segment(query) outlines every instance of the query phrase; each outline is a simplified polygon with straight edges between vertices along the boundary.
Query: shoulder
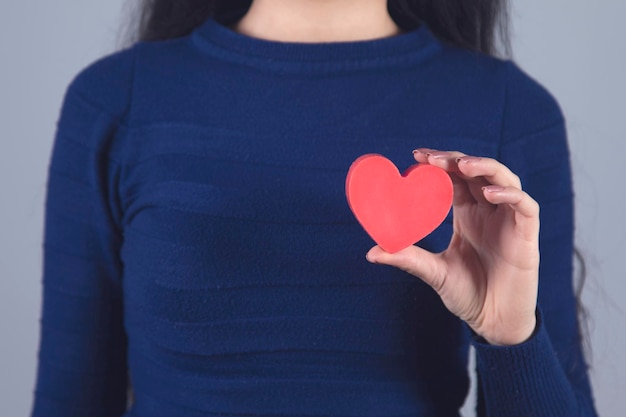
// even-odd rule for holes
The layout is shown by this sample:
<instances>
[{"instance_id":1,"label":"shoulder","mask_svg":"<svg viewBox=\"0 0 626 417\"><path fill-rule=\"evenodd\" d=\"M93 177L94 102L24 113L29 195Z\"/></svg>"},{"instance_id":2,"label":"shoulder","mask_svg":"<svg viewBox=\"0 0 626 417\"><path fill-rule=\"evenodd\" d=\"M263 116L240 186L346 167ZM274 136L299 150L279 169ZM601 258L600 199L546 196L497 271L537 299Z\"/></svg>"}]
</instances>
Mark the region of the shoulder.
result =
<instances>
[{"instance_id":1,"label":"shoulder","mask_svg":"<svg viewBox=\"0 0 626 417\"><path fill-rule=\"evenodd\" d=\"M503 138L515 136L521 136L553 126L564 122L564 115L560 104L551 91L543 84L512 60L503 61L505 76L503 114Z\"/></svg>"},{"instance_id":2,"label":"shoulder","mask_svg":"<svg viewBox=\"0 0 626 417\"><path fill-rule=\"evenodd\" d=\"M443 68L437 68L449 73L448 80L459 79L467 85L496 94L488 96L495 99L495 104L503 110L504 123L513 123L510 128L514 130L523 129L519 124L525 124L529 122L536 125L544 122L548 124L557 122L563 119L563 112L557 100L550 90L534 76L531 75L513 59L496 57L443 43L442 52L440 60L443 64ZM484 99L483 94L475 99Z\"/></svg>"},{"instance_id":3,"label":"shoulder","mask_svg":"<svg viewBox=\"0 0 626 417\"><path fill-rule=\"evenodd\" d=\"M154 95L169 87L176 88L176 80L181 78L180 74L185 70L187 63L195 58L191 53L188 40L184 37L167 40L146 42L141 41L102 56L79 69L71 80L66 90L66 101L79 101L130 125L135 112L144 104L149 104Z\"/></svg>"},{"instance_id":4,"label":"shoulder","mask_svg":"<svg viewBox=\"0 0 626 417\"><path fill-rule=\"evenodd\" d=\"M500 109L502 123L501 133L504 140L513 136L521 136L564 122L564 116L561 106L553 93L540 81L512 59L495 57L456 48L447 48L450 59L456 62L455 68L463 68L459 71L464 73L464 77L474 81L484 91L496 92L496 99L495 103Z\"/></svg>"},{"instance_id":5,"label":"shoulder","mask_svg":"<svg viewBox=\"0 0 626 417\"><path fill-rule=\"evenodd\" d=\"M535 77L530 74L512 59L493 56L442 43L442 48L436 58L432 60L426 68L437 93L436 99L445 104L456 122L461 123L465 117L468 131L476 127L479 136L483 136L497 147L521 137L564 123L564 117L560 105L552 92Z\"/></svg>"},{"instance_id":6,"label":"shoulder","mask_svg":"<svg viewBox=\"0 0 626 417\"><path fill-rule=\"evenodd\" d=\"M68 84L65 94L65 101L78 100L100 111L117 118L123 117L129 106L132 93L135 61L137 44L101 56L78 70Z\"/></svg>"}]
</instances>

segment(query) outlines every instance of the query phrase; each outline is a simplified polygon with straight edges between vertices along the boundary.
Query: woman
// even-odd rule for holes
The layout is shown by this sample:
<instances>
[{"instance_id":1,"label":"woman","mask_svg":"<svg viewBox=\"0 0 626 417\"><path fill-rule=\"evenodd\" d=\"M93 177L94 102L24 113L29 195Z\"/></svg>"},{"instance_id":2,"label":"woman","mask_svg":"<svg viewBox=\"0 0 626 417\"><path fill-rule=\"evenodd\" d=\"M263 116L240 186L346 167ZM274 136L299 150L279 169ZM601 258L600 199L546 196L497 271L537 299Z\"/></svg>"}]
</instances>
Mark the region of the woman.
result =
<instances>
[{"instance_id":1,"label":"woman","mask_svg":"<svg viewBox=\"0 0 626 417\"><path fill-rule=\"evenodd\" d=\"M551 94L510 60L495 57L495 32L506 11L503 1L458 2L257 0L250 2L146 1L140 41L89 65L68 85L50 163L44 243L44 294L40 356L33 416L456 416L468 393L467 356L470 343L477 349L478 416L595 416L579 334L572 284L572 191L565 123L559 106ZM345 201L344 182L348 167L360 154L381 153L402 167L416 161L447 169L454 183L453 211L442 225L418 244L391 255L374 245L352 215Z\"/></svg>"}]
</instances>

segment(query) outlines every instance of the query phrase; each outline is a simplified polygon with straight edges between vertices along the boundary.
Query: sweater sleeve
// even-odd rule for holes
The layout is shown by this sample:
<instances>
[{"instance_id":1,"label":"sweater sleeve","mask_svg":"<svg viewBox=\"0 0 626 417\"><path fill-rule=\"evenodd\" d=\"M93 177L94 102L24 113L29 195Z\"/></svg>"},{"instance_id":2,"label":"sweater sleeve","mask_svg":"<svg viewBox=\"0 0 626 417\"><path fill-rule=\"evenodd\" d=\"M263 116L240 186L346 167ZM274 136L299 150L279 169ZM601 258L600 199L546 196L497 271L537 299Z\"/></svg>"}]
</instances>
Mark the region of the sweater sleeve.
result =
<instances>
[{"instance_id":1,"label":"sweater sleeve","mask_svg":"<svg viewBox=\"0 0 626 417\"><path fill-rule=\"evenodd\" d=\"M31 415L35 417L54 416L74 417L121 416L126 408L127 381L126 354L126 334L123 326L122 263L119 254L122 241L119 204L116 195L116 183L120 166L109 154L127 103L128 52L119 53L100 59L80 72L66 89L57 125L49 162L44 214L41 318L37 371Z\"/></svg>"},{"instance_id":2,"label":"sweater sleeve","mask_svg":"<svg viewBox=\"0 0 626 417\"><path fill-rule=\"evenodd\" d=\"M557 101L545 88L511 61L506 61L506 88L499 160L519 176L524 190L540 204L540 262L537 325L534 333L528 341L518 345L506 347L491 346L473 333L473 341L477 356L478 392L477 411L479 416L518 416L551 417L596 416L587 369L581 345L581 337L577 315L577 303L573 289L573 238L574 234L573 195L569 151L564 117Z\"/></svg>"}]
</instances>

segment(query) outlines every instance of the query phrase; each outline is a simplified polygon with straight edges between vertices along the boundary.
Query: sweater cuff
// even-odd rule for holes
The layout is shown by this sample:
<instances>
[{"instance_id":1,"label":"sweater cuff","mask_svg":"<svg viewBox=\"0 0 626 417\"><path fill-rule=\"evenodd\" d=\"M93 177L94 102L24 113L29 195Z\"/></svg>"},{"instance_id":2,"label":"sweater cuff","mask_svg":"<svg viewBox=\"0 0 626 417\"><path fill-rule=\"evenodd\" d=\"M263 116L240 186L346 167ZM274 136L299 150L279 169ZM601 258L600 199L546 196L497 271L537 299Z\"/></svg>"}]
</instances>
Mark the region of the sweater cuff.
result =
<instances>
[{"instance_id":1,"label":"sweater cuff","mask_svg":"<svg viewBox=\"0 0 626 417\"><path fill-rule=\"evenodd\" d=\"M497 346L488 344L484 339L471 330L472 342L476 351L476 363L488 415L524 416L576 416L576 398L554 351L543 321L539 306L536 311L537 322L535 330L529 339L522 343L510 346Z\"/></svg>"}]
</instances>

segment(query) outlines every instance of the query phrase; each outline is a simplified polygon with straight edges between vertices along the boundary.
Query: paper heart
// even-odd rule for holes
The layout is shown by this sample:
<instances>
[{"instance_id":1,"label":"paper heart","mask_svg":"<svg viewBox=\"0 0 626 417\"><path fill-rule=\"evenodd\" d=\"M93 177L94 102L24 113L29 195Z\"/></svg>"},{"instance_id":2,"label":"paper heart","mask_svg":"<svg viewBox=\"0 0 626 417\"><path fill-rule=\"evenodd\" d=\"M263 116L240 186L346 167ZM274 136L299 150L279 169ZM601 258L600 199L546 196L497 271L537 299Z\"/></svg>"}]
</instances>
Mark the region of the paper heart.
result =
<instances>
[{"instance_id":1,"label":"paper heart","mask_svg":"<svg viewBox=\"0 0 626 417\"><path fill-rule=\"evenodd\" d=\"M346 194L349 205L356 218L373 240L386 252L394 253L417 242L429 234L441 224L449 212L452 204L453 190L451 178L446 171L438 167L426 164L414 164L401 175L397 167L388 159L378 154L366 154L353 161L346 178Z\"/></svg>"}]
</instances>

